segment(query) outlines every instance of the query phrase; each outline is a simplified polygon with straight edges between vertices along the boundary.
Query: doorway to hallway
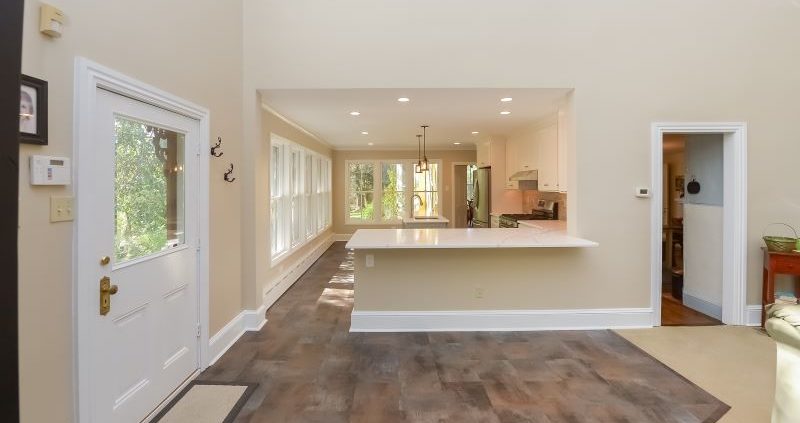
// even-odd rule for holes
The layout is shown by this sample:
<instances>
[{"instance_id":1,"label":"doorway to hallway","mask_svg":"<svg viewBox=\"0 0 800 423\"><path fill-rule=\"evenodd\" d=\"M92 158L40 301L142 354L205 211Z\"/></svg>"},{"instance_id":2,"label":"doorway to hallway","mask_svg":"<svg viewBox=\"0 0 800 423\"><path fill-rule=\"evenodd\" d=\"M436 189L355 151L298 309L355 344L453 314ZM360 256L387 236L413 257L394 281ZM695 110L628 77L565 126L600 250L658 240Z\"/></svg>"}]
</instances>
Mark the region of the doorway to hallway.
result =
<instances>
[{"instance_id":1,"label":"doorway to hallway","mask_svg":"<svg viewBox=\"0 0 800 423\"><path fill-rule=\"evenodd\" d=\"M671 297L694 311L713 317L725 324L746 325L746 125L742 123L657 123L652 125L651 271L651 301L654 327L662 325L662 314L668 322L672 304L665 300L663 291L668 290ZM691 141L685 148L688 152L684 164L670 175L665 149L670 138L682 136Z\"/></svg>"},{"instance_id":2,"label":"doorway to hallway","mask_svg":"<svg viewBox=\"0 0 800 423\"><path fill-rule=\"evenodd\" d=\"M459 228L471 227L471 223L474 203L474 172L477 168L477 164L466 162L453 163L453 220L452 227Z\"/></svg>"}]
</instances>

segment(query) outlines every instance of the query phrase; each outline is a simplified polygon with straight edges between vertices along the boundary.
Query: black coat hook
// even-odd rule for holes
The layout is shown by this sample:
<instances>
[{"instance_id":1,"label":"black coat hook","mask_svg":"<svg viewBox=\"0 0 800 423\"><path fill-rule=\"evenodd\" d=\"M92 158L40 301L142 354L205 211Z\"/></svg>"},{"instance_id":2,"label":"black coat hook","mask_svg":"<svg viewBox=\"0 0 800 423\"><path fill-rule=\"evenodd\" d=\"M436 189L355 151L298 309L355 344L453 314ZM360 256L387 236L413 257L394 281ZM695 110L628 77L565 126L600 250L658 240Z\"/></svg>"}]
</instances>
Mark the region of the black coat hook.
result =
<instances>
[{"instance_id":1,"label":"black coat hook","mask_svg":"<svg viewBox=\"0 0 800 423\"><path fill-rule=\"evenodd\" d=\"M224 153L220 151L221 152L217 153L217 150L221 148L222 138L218 137L217 143L213 146L211 148L211 155L215 157L221 157Z\"/></svg>"},{"instance_id":2,"label":"black coat hook","mask_svg":"<svg viewBox=\"0 0 800 423\"><path fill-rule=\"evenodd\" d=\"M232 173L233 173L234 167L233 163L231 163L229 168L224 174L224 180L227 182L233 182L237 179L235 177L231 177Z\"/></svg>"}]
</instances>

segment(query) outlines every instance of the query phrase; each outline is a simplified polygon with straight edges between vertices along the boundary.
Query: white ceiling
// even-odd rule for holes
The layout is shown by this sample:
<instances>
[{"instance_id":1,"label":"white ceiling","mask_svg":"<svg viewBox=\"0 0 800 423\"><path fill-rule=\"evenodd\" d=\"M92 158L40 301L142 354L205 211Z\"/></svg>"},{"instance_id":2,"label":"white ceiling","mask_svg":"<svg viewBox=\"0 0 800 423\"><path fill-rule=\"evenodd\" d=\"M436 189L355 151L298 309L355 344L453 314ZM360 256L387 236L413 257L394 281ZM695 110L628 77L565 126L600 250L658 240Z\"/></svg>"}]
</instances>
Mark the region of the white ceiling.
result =
<instances>
[{"instance_id":1,"label":"white ceiling","mask_svg":"<svg viewBox=\"0 0 800 423\"><path fill-rule=\"evenodd\" d=\"M416 134L421 133L420 125L427 124L427 149L474 149L476 141L489 135L507 135L519 128L556 114L558 105L571 89L517 89L460 88L453 89L260 89L264 105L337 149L417 149ZM396 101L400 97L408 97L411 101L404 103ZM500 102L502 97L513 97L512 102ZM359 111L361 116L350 116L350 111ZM510 115L499 115L504 110L512 111ZM480 135L472 135L471 131L479 131ZM370 135L362 135L361 131L367 131ZM461 142L461 146L452 143Z\"/></svg>"}]
</instances>

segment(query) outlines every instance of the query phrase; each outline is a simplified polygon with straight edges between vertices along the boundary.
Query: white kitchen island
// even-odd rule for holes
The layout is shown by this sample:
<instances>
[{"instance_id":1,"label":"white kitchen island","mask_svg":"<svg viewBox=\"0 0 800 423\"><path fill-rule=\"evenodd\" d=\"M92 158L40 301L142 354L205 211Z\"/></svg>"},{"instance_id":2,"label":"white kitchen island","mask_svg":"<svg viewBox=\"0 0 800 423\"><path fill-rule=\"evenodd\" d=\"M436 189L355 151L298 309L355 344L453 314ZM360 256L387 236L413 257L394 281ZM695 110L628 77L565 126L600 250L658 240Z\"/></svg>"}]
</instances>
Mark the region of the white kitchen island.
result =
<instances>
[{"instance_id":1,"label":"white kitchen island","mask_svg":"<svg viewBox=\"0 0 800 423\"><path fill-rule=\"evenodd\" d=\"M581 328L592 327L593 315L579 312L577 321L568 310L574 308L586 308L584 304L593 302L590 290L593 276L591 267L581 265L597 251L599 243L567 234L563 222L546 222L517 228L397 229L363 229L356 231L346 246L353 251L353 265L355 274L354 305L351 322L351 331L520 330L553 328L555 318ZM642 319L629 324L620 324L619 327L639 327ZM549 315L555 309L555 317Z\"/></svg>"},{"instance_id":2,"label":"white kitchen island","mask_svg":"<svg viewBox=\"0 0 800 423\"><path fill-rule=\"evenodd\" d=\"M347 248L356 250L371 249L433 249L508 248L573 248L596 247L598 243L569 235L560 227L551 226L528 226L517 228L465 228L443 229L359 229L351 238L347 244Z\"/></svg>"}]
</instances>

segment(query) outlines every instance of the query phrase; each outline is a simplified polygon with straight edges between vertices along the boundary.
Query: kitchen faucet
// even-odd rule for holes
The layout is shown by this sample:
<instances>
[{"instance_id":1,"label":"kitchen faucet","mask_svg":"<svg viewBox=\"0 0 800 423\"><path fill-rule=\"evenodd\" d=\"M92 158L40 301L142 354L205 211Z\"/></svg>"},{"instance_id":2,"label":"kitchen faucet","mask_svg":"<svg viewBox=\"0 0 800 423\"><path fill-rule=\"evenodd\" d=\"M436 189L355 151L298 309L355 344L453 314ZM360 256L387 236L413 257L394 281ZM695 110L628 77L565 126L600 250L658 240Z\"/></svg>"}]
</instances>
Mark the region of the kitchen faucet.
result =
<instances>
[{"instance_id":1,"label":"kitchen faucet","mask_svg":"<svg viewBox=\"0 0 800 423\"><path fill-rule=\"evenodd\" d=\"M416 194L415 193L412 197L412 218L414 215L414 209L415 201L413 200L418 199L419 201L419 205L421 206L423 202L423 201L420 195Z\"/></svg>"}]
</instances>

